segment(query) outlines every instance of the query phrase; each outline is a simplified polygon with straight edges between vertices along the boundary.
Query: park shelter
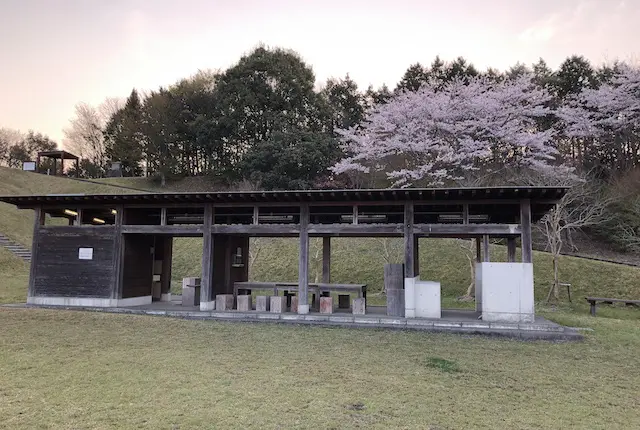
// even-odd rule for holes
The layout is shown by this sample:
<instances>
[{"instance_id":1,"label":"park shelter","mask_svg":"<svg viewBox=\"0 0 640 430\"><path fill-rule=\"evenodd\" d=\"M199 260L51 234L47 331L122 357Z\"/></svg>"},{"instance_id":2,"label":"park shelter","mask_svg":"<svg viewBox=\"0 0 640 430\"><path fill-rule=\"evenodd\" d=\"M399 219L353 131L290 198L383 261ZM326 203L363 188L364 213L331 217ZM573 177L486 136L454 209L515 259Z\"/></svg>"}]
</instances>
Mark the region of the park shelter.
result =
<instances>
[{"instance_id":1,"label":"park shelter","mask_svg":"<svg viewBox=\"0 0 640 430\"><path fill-rule=\"evenodd\" d=\"M54 150L52 151L42 151L37 153L36 166L38 171L41 167L41 159L43 158L53 160L53 168L50 174L55 175L63 175L65 167L65 160L69 160L75 163L75 173L77 178L80 172L79 163L79 157L69 152L62 150ZM60 161L60 166L58 170L58 160Z\"/></svg>"},{"instance_id":2,"label":"park shelter","mask_svg":"<svg viewBox=\"0 0 640 430\"><path fill-rule=\"evenodd\" d=\"M298 314L309 314L309 237L323 237L323 280L330 281L331 237L402 237L404 241L404 287L412 290L421 284L418 257L419 237L475 238L477 246L477 306L484 320L533 322L533 278L531 226L556 204L567 191L562 187L491 187L481 188L309 190L123 194L115 195L44 195L0 197L0 201L35 211L28 303L38 305L117 307L143 305L166 298L170 289L172 242L173 237L203 237L202 268L199 306L202 311L214 309L217 295L233 293L234 283L248 280L249 237L295 237L299 243ZM488 244L491 238L504 239L508 249L508 262L491 263ZM52 217L68 219L68 225L45 222ZM517 242L522 247L522 262L515 262Z\"/></svg>"}]
</instances>

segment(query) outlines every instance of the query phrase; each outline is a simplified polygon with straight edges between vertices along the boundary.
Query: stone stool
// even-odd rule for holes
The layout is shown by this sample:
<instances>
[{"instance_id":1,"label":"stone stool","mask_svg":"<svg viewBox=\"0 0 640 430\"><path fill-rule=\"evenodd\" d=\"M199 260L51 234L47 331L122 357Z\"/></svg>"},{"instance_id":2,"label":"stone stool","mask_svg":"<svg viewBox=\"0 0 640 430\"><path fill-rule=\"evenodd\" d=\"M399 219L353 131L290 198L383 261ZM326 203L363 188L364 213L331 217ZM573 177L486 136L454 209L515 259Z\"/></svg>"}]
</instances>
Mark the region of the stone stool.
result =
<instances>
[{"instance_id":1,"label":"stone stool","mask_svg":"<svg viewBox=\"0 0 640 430\"><path fill-rule=\"evenodd\" d=\"M252 311L252 296L250 295L239 295L237 298L237 310L240 311L246 311L244 312Z\"/></svg>"},{"instance_id":2,"label":"stone stool","mask_svg":"<svg viewBox=\"0 0 640 430\"><path fill-rule=\"evenodd\" d=\"M256 311L261 312L268 312L270 309L270 302L271 296L257 296L256 299Z\"/></svg>"},{"instance_id":3,"label":"stone stool","mask_svg":"<svg viewBox=\"0 0 640 430\"><path fill-rule=\"evenodd\" d=\"M273 313L284 313L286 310L286 297L284 296L271 296L270 301L270 312Z\"/></svg>"},{"instance_id":4,"label":"stone stool","mask_svg":"<svg viewBox=\"0 0 640 430\"><path fill-rule=\"evenodd\" d=\"M234 300L234 296L231 294L223 294L219 295L216 295L216 311L228 311L233 310Z\"/></svg>"},{"instance_id":5,"label":"stone stool","mask_svg":"<svg viewBox=\"0 0 640 430\"><path fill-rule=\"evenodd\" d=\"M365 315L366 311L366 300L363 298L354 298L352 304L352 313L355 315Z\"/></svg>"},{"instance_id":6,"label":"stone stool","mask_svg":"<svg viewBox=\"0 0 640 430\"><path fill-rule=\"evenodd\" d=\"M320 313L331 314L333 313L333 298L331 297L320 297Z\"/></svg>"}]
</instances>

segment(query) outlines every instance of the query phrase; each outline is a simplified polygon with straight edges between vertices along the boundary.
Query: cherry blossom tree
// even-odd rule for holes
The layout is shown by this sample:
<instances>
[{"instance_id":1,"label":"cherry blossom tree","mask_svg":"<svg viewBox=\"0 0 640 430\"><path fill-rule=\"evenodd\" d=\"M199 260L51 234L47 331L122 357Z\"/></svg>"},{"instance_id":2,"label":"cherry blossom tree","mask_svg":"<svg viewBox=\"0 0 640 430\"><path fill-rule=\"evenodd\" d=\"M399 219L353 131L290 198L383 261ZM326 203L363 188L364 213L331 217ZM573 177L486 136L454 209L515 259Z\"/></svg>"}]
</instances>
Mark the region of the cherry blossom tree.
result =
<instances>
[{"instance_id":1,"label":"cherry blossom tree","mask_svg":"<svg viewBox=\"0 0 640 430\"><path fill-rule=\"evenodd\" d=\"M640 70L621 63L614 72L610 80L597 88L585 88L579 93L567 98L563 106L558 109L557 115L562 121L564 136L570 140L579 161L586 165L603 164L610 168L623 170L640 165Z\"/></svg>"},{"instance_id":2,"label":"cherry blossom tree","mask_svg":"<svg viewBox=\"0 0 640 430\"><path fill-rule=\"evenodd\" d=\"M383 105L374 106L367 114L365 122L359 126L339 131L346 156L331 168L335 174L360 172L370 175L383 172L392 186L439 186L447 183L463 181L473 171L494 174L504 169L525 169L560 174L568 171L562 164L554 142L555 130L541 130L536 126L539 119L552 114L547 105L552 98L546 90L535 85L529 73L515 78L497 82L482 77L472 78L465 82L460 80L438 87L432 83L423 84L418 91L401 93Z\"/></svg>"}]
</instances>

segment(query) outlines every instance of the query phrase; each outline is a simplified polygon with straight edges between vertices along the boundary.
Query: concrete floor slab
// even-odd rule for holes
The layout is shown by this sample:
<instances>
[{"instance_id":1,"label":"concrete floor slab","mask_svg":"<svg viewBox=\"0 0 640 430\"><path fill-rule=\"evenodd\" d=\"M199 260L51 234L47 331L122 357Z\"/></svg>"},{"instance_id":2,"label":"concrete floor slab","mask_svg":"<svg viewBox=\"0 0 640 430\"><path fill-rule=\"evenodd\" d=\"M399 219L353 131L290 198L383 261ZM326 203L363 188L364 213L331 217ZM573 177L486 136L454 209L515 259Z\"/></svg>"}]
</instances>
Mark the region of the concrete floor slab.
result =
<instances>
[{"instance_id":1,"label":"concrete floor slab","mask_svg":"<svg viewBox=\"0 0 640 430\"><path fill-rule=\"evenodd\" d=\"M555 341L582 340L583 337L576 328L562 326L537 316L534 323L521 323L517 324L489 322L478 319L479 313L474 310L442 309L442 319L386 317L386 307L367 307L366 314L355 317L349 313L322 314L314 313L303 315L288 312L280 314L253 311L200 311L198 306L182 306L180 302L173 302L154 302L150 304L138 306L111 308L80 307L41 305L20 305L24 307L40 307L104 312L137 314L173 317L177 318L255 322L274 322L292 324L327 325L357 328L361 327L416 330L494 336L533 340L538 339Z\"/></svg>"}]
</instances>

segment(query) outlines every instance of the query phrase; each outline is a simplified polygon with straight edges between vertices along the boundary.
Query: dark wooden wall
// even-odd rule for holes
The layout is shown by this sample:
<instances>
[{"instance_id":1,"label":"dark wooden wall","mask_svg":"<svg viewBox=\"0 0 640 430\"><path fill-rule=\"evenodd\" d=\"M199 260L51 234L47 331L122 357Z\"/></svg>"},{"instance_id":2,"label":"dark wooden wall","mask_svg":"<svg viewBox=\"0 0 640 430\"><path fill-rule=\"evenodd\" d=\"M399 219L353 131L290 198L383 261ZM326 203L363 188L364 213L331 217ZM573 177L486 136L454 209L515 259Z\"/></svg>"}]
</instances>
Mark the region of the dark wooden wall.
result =
<instances>
[{"instance_id":1,"label":"dark wooden wall","mask_svg":"<svg viewBox=\"0 0 640 430\"><path fill-rule=\"evenodd\" d=\"M107 298L111 295L113 268L113 256L115 228L110 226L90 227L49 226L37 229L38 241L33 260L34 296L81 297ZM77 251L81 248L93 248L93 260L79 260Z\"/></svg>"},{"instance_id":2,"label":"dark wooden wall","mask_svg":"<svg viewBox=\"0 0 640 430\"><path fill-rule=\"evenodd\" d=\"M249 236L229 236L229 244L228 265L229 271L227 277L227 287L230 292L233 292L234 282L239 282L248 281L249 259ZM237 248L241 248L242 256L242 267L233 267L233 256L236 252Z\"/></svg>"},{"instance_id":3,"label":"dark wooden wall","mask_svg":"<svg viewBox=\"0 0 640 430\"><path fill-rule=\"evenodd\" d=\"M173 237L169 236L156 235L155 244L155 261L162 261L161 276L161 294L165 294L170 291L171 283L172 256L173 246Z\"/></svg>"},{"instance_id":4,"label":"dark wooden wall","mask_svg":"<svg viewBox=\"0 0 640 430\"><path fill-rule=\"evenodd\" d=\"M123 271L122 298L138 297L151 295L152 284L153 260L154 257L152 251L154 244L154 235L148 235L128 234L124 236L124 258Z\"/></svg>"},{"instance_id":5,"label":"dark wooden wall","mask_svg":"<svg viewBox=\"0 0 640 430\"><path fill-rule=\"evenodd\" d=\"M232 294L234 282L248 281L248 270L249 236L237 236L217 234L213 236L213 271L212 275L213 297L218 294ZM239 247L241 248L243 258L242 267L232 267L233 257Z\"/></svg>"}]
</instances>

